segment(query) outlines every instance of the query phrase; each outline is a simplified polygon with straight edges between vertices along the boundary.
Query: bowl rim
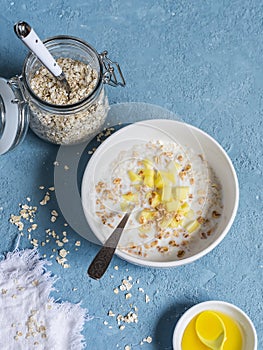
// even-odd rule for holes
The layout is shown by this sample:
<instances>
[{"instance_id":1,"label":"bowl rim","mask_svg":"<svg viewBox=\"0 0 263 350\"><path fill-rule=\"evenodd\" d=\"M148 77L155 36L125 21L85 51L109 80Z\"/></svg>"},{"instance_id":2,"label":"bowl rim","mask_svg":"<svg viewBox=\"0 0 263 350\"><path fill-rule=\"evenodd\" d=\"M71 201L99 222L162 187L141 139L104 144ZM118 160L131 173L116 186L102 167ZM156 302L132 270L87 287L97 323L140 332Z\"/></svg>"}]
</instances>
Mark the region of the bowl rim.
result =
<instances>
[{"instance_id":1,"label":"bowl rim","mask_svg":"<svg viewBox=\"0 0 263 350\"><path fill-rule=\"evenodd\" d=\"M119 257L126 261L136 265L141 266L156 268L169 268L188 264L193 262L204 256L214 249L225 237L229 231L233 223L236 216L237 211L239 202L239 188L238 179L233 165L231 160L224 149L222 147L214 138L202 130L190 124L181 121L168 119L148 119L133 123L122 128L115 132L112 136L116 137L123 132L128 129L140 124L147 125L147 124L165 122L180 124L185 126L191 129L200 134L207 139L217 147L226 160L231 172L235 185L234 192L235 190L234 206L229 220L225 228L217 239L213 242L207 247L198 253L190 257L185 258L180 260L168 261L158 261L144 260L140 258L130 255L118 249L117 248L115 254ZM107 145L111 137L103 142L103 146ZM81 198L83 195L83 187L81 193ZM92 156L96 155L96 150Z\"/></svg>"},{"instance_id":2,"label":"bowl rim","mask_svg":"<svg viewBox=\"0 0 263 350\"><path fill-rule=\"evenodd\" d=\"M222 306L229 310L233 310L240 314L244 321L245 319L246 325L242 327L244 328L248 326L252 332L253 336L254 344L254 348L249 350L257 350L257 333L254 325L252 321L246 313L241 309L235 305L231 303L219 300L212 300L208 301L202 302L191 307L181 316L176 325L174 329L173 338L173 350L179 350L176 347L178 344L177 340L180 336L180 341L186 327L192 318L201 312L209 309L216 310ZM184 326L184 324L188 318L190 320Z\"/></svg>"}]
</instances>

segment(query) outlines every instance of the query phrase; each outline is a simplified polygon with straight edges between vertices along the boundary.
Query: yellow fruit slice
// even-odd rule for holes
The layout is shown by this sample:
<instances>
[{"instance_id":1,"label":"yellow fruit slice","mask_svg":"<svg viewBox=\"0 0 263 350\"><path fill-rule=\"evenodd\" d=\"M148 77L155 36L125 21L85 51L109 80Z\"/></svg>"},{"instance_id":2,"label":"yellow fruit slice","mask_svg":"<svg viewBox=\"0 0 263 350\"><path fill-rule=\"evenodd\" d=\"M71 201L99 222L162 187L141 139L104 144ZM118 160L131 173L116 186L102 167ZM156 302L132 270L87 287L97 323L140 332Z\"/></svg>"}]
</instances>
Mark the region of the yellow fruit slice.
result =
<instances>
[{"instance_id":1,"label":"yellow fruit slice","mask_svg":"<svg viewBox=\"0 0 263 350\"><path fill-rule=\"evenodd\" d=\"M160 194L155 191L151 192L148 196L147 194L148 197L148 201L151 207L155 208L155 207L161 203L161 199Z\"/></svg>"},{"instance_id":2,"label":"yellow fruit slice","mask_svg":"<svg viewBox=\"0 0 263 350\"><path fill-rule=\"evenodd\" d=\"M173 220L174 216L172 215L169 216L164 218L159 222L159 227L161 227L163 229L167 228L171 223Z\"/></svg>"},{"instance_id":3,"label":"yellow fruit slice","mask_svg":"<svg viewBox=\"0 0 263 350\"><path fill-rule=\"evenodd\" d=\"M128 172L129 177L132 183L133 182L139 182L141 181L141 177L137 174L134 172L130 170Z\"/></svg>"},{"instance_id":4,"label":"yellow fruit slice","mask_svg":"<svg viewBox=\"0 0 263 350\"><path fill-rule=\"evenodd\" d=\"M141 224L145 224L147 223L155 217L157 213L156 211L153 211L149 209L146 209L142 210L139 216L139 223Z\"/></svg>"},{"instance_id":5,"label":"yellow fruit slice","mask_svg":"<svg viewBox=\"0 0 263 350\"><path fill-rule=\"evenodd\" d=\"M155 177L154 184L157 189L162 189L164 185L164 183L161 175L160 172L157 172L156 176Z\"/></svg>"},{"instance_id":6,"label":"yellow fruit slice","mask_svg":"<svg viewBox=\"0 0 263 350\"><path fill-rule=\"evenodd\" d=\"M190 208L189 204L186 202L184 202L181 206L178 211L178 213L183 215L186 216L187 216L188 212L189 212Z\"/></svg>"},{"instance_id":7,"label":"yellow fruit slice","mask_svg":"<svg viewBox=\"0 0 263 350\"><path fill-rule=\"evenodd\" d=\"M171 171L160 171L160 173L161 177L168 180L174 184L175 184L175 174L177 174L173 171L169 172Z\"/></svg>"},{"instance_id":8,"label":"yellow fruit slice","mask_svg":"<svg viewBox=\"0 0 263 350\"><path fill-rule=\"evenodd\" d=\"M127 193L122 195L122 198L127 201L130 202L137 202L138 200L138 194L136 193L129 192Z\"/></svg>"},{"instance_id":9,"label":"yellow fruit slice","mask_svg":"<svg viewBox=\"0 0 263 350\"><path fill-rule=\"evenodd\" d=\"M173 192L175 199L182 201L184 201L188 198L189 192L189 187L187 186L178 186L173 189Z\"/></svg>"},{"instance_id":10,"label":"yellow fruit slice","mask_svg":"<svg viewBox=\"0 0 263 350\"><path fill-rule=\"evenodd\" d=\"M185 229L189 232L187 233L192 233L198 229L198 227L199 229L201 225L200 224L197 220L195 220L185 225Z\"/></svg>"},{"instance_id":11,"label":"yellow fruit slice","mask_svg":"<svg viewBox=\"0 0 263 350\"><path fill-rule=\"evenodd\" d=\"M179 210L180 205L180 201L178 200L173 200L171 201L166 203L166 208L168 212L177 212L178 208Z\"/></svg>"},{"instance_id":12,"label":"yellow fruit slice","mask_svg":"<svg viewBox=\"0 0 263 350\"><path fill-rule=\"evenodd\" d=\"M143 161L142 159L142 163L146 169L152 169L154 166L152 162L153 161L151 161L148 159L144 159Z\"/></svg>"},{"instance_id":13,"label":"yellow fruit slice","mask_svg":"<svg viewBox=\"0 0 263 350\"><path fill-rule=\"evenodd\" d=\"M172 190L171 186L166 185L166 186L163 187L162 192L162 198L161 196L162 201L169 202L171 200L172 196Z\"/></svg>"},{"instance_id":14,"label":"yellow fruit slice","mask_svg":"<svg viewBox=\"0 0 263 350\"><path fill-rule=\"evenodd\" d=\"M154 171L153 169L149 169L147 168L143 170L144 180L144 184L149 187L152 188L154 187Z\"/></svg>"},{"instance_id":15,"label":"yellow fruit slice","mask_svg":"<svg viewBox=\"0 0 263 350\"><path fill-rule=\"evenodd\" d=\"M170 228L175 228L179 227L180 224L181 226L182 221L178 221L174 218L173 218L169 225Z\"/></svg>"}]
</instances>

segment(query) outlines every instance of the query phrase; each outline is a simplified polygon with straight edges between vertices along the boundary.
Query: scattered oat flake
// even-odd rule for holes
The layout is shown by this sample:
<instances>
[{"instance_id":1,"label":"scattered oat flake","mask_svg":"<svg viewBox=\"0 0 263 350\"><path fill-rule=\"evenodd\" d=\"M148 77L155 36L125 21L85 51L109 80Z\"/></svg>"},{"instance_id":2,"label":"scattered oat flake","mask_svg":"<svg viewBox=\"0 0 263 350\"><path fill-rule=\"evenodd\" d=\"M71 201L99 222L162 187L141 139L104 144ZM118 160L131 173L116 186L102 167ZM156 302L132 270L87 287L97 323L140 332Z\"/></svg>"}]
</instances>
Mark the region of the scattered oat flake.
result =
<instances>
[{"instance_id":1,"label":"scattered oat flake","mask_svg":"<svg viewBox=\"0 0 263 350\"><path fill-rule=\"evenodd\" d=\"M132 287L132 284L128 281L124 279L122 282L122 284L125 288L128 292Z\"/></svg>"},{"instance_id":2,"label":"scattered oat flake","mask_svg":"<svg viewBox=\"0 0 263 350\"><path fill-rule=\"evenodd\" d=\"M38 247L38 240L37 239L33 239L32 238L31 243L34 247Z\"/></svg>"},{"instance_id":3,"label":"scattered oat flake","mask_svg":"<svg viewBox=\"0 0 263 350\"><path fill-rule=\"evenodd\" d=\"M42 200L40 201L40 205L44 206L45 205L49 202L50 198L50 197L46 192L46 194Z\"/></svg>"},{"instance_id":4,"label":"scattered oat flake","mask_svg":"<svg viewBox=\"0 0 263 350\"><path fill-rule=\"evenodd\" d=\"M121 331L125 329L125 325L121 325L120 327L119 325L119 328Z\"/></svg>"},{"instance_id":5,"label":"scattered oat flake","mask_svg":"<svg viewBox=\"0 0 263 350\"><path fill-rule=\"evenodd\" d=\"M150 302L150 298L146 293L145 298L145 302L148 303Z\"/></svg>"},{"instance_id":6,"label":"scattered oat flake","mask_svg":"<svg viewBox=\"0 0 263 350\"><path fill-rule=\"evenodd\" d=\"M64 168L66 171L69 170L69 166L67 165L65 165Z\"/></svg>"},{"instance_id":7,"label":"scattered oat flake","mask_svg":"<svg viewBox=\"0 0 263 350\"><path fill-rule=\"evenodd\" d=\"M76 241L75 246L79 246L78 247L82 244L81 243L80 241Z\"/></svg>"},{"instance_id":8,"label":"scattered oat flake","mask_svg":"<svg viewBox=\"0 0 263 350\"><path fill-rule=\"evenodd\" d=\"M65 258L61 258L58 256L57 255L56 260L57 262L62 265L63 264L68 260Z\"/></svg>"},{"instance_id":9,"label":"scattered oat flake","mask_svg":"<svg viewBox=\"0 0 263 350\"><path fill-rule=\"evenodd\" d=\"M16 216L15 215L11 215L10 219L8 220L13 224L20 222L21 216L20 215Z\"/></svg>"},{"instance_id":10,"label":"scattered oat flake","mask_svg":"<svg viewBox=\"0 0 263 350\"><path fill-rule=\"evenodd\" d=\"M132 294L131 293L127 293L126 295L125 293L125 298L126 300L131 298L132 296Z\"/></svg>"},{"instance_id":11,"label":"scattered oat flake","mask_svg":"<svg viewBox=\"0 0 263 350\"><path fill-rule=\"evenodd\" d=\"M50 191L54 191L56 189L53 187L54 186L50 187L49 188Z\"/></svg>"},{"instance_id":12,"label":"scattered oat flake","mask_svg":"<svg viewBox=\"0 0 263 350\"><path fill-rule=\"evenodd\" d=\"M59 251L59 255L63 258L65 258L67 256L68 252L68 250L67 252L64 248Z\"/></svg>"},{"instance_id":13,"label":"scattered oat flake","mask_svg":"<svg viewBox=\"0 0 263 350\"><path fill-rule=\"evenodd\" d=\"M116 315L111 311L113 310L109 310L108 312L108 316L113 317Z\"/></svg>"},{"instance_id":14,"label":"scattered oat flake","mask_svg":"<svg viewBox=\"0 0 263 350\"><path fill-rule=\"evenodd\" d=\"M143 339L143 341L149 343L149 345L152 341L152 337L148 336L148 337Z\"/></svg>"},{"instance_id":15,"label":"scattered oat flake","mask_svg":"<svg viewBox=\"0 0 263 350\"><path fill-rule=\"evenodd\" d=\"M116 288L113 290L115 294L118 294L119 293L119 289L117 288Z\"/></svg>"},{"instance_id":16,"label":"scattered oat flake","mask_svg":"<svg viewBox=\"0 0 263 350\"><path fill-rule=\"evenodd\" d=\"M116 265L115 267L114 265L114 269L118 271L119 269L120 268Z\"/></svg>"},{"instance_id":17,"label":"scattered oat flake","mask_svg":"<svg viewBox=\"0 0 263 350\"><path fill-rule=\"evenodd\" d=\"M124 349L125 350L131 350L131 347L128 345L126 345Z\"/></svg>"},{"instance_id":18,"label":"scattered oat flake","mask_svg":"<svg viewBox=\"0 0 263 350\"><path fill-rule=\"evenodd\" d=\"M64 244L64 243L58 240L56 240L56 242L58 246L58 247L62 247Z\"/></svg>"},{"instance_id":19,"label":"scattered oat flake","mask_svg":"<svg viewBox=\"0 0 263 350\"><path fill-rule=\"evenodd\" d=\"M51 216L50 222L51 221L53 224L57 219L57 217L55 216Z\"/></svg>"}]
</instances>

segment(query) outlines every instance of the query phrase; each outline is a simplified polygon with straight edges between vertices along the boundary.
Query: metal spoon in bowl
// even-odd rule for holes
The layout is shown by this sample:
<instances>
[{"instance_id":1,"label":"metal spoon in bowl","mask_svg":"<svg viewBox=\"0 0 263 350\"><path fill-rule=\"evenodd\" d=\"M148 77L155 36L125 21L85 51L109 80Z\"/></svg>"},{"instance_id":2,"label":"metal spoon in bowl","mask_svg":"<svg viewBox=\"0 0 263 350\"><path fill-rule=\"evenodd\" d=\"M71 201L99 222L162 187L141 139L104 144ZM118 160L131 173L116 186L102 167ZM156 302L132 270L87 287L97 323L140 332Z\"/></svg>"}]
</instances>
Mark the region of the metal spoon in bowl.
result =
<instances>
[{"instance_id":1,"label":"metal spoon in bowl","mask_svg":"<svg viewBox=\"0 0 263 350\"><path fill-rule=\"evenodd\" d=\"M51 54L35 32L33 28L26 22L22 21L18 21L14 26L14 30L19 39L21 39L24 44L28 47L30 51L32 51L41 62L50 72L55 78L62 83L66 90L69 100L70 87L64 73Z\"/></svg>"},{"instance_id":2,"label":"metal spoon in bowl","mask_svg":"<svg viewBox=\"0 0 263 350\"><path fill-rule=\"evenodd\" d=\"M119 241L122 233L129 218L131 213L131 210L125 214L120 222L110 236L106 241L93 260L89 267L87 272L90 277L97 280L101 278L107 269L111 261Z\"/></svg>"}]
</instances>

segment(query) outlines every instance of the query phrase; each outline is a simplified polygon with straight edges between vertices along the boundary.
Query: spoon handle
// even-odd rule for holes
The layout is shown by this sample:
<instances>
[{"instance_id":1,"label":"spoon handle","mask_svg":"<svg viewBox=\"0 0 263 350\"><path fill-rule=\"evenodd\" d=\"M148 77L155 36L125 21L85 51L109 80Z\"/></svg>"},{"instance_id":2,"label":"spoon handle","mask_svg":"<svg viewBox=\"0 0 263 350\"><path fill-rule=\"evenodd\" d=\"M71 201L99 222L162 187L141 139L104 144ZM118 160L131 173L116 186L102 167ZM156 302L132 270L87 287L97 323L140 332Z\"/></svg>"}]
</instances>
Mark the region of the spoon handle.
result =
<instances>
[{"instance_id":1,"label":"spoon handle","mask_svg":"<svg viewBox=\"0 0 263 350\"><path fill-rule=\"evenodd\" d=\"M22 22L22 21L15 24L14 29L15 33L22 41L37 57L48 70L57 78L63 74L61 67L57 64L55 60L51 54L45 46L34 30L27 22Z\"/></svg>"},{"instance_id":2,"label":"spoon handle","mask_svg":"<svg viewBox=\"0 0 263 350\"><path fill-rule=\"evenodd\" d=\"M130 212L126 213L116 228L112 233L108 239L106 241L93 260L88 269L88 273L89 277L90 277L97 280L101 278L107 269L109 265L117 246L124 228L129 218L130 214Z\"/></svg>"}]
</instances>

